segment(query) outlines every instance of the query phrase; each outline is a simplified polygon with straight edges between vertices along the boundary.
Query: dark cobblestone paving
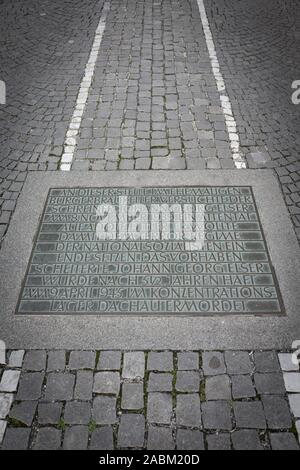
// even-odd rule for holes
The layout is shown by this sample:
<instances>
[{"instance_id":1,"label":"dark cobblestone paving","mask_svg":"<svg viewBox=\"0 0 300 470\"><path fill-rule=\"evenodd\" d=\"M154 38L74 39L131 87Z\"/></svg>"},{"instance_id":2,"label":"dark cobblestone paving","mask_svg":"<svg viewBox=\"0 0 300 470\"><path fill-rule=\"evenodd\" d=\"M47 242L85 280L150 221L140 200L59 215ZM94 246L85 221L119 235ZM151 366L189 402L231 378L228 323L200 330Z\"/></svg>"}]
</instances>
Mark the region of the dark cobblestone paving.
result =
<instances>
[{"instance_id":1,"label":"dark cobblestone paving","mask_svg":"<svg viewBox=\"0 0 300 470\"><path fill-rule=\"evenodd\" d=\"M37 350L31 351L13 351L8 355L8 365L0 371L0 444L3 435L2 449L133 449L181 450L196 449L299 449L296 427L300 422L295 420L299 417L300 377L299 369L291 363L291 354L278 354L273 351L202 351L180 352L162 351L50 351ZM290 392L285 391L284 381L289 384Z\"/></svg>"},{"instance_id":2,"label":"dark cobblestone paving","mask_svg":"<svg viewBox=\"0 0 300 470\"><path fill-rule=\"evenodd\" d=\"M213 0L204 0L215 44L218 58L237 124L242 151L246 157L250 168L274 168L281 184L290 213L300 240L300 162L299 157L300 135L300 105L294 105L291 100L292 90L292 81L299 80L300 74L299 50L300 44L299 24L300 20L300 3L293 0Z\"/></svg>"},{"instance_id":3,"label":"dark cobblestone paving","mask_svg":"<svg viewBox=\"0 0 300 470\"><path fill-rule=\"evenodd\" d=\"M62 152L66 130L71 118L84 68L87 61L103 2L96 0L63 0L14 1L4 0L1 4L0 33L0 79L5 81L7 89L7 104L0 106L0 241L6 229L28 171L41 170L56 170Z\"/></svg>"},{"instance_id":4,"label":"dark cobblestone paving","mask_svg":"<svg viewBox=\"0 0 300 470\"><path fill-rule=\"evenodd\" d=\"M94 78L82 122L82 126L75 155L74 169L175 169L234 168L219 96L212 71L197 4L195 0L166 0L157 2L145 0L112 0L96 66Z\"/></svg>"}]
</instances>

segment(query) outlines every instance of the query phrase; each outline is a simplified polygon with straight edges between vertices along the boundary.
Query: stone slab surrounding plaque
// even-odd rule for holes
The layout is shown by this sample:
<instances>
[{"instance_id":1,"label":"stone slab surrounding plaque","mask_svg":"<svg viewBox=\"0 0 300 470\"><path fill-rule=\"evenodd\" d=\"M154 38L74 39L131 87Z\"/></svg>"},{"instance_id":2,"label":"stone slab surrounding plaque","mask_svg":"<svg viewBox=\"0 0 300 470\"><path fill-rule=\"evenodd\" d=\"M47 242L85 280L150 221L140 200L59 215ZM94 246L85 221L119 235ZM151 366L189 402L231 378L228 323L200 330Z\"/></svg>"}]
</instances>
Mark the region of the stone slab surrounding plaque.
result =
<instances>
[{"instance_id":1,"label":"stone slab surrounding plaque","mask_svg":"<svg viewBox=\"0 0 300 470\"><path fill-rule=\"evenodd\" d=\"M251 186L180 186L168 188L164 187L126 188L119 187L99 188L50 188L17 306L17 314L85 315L139 314L206 315L214 316L231 314L279 315L284 314L284 307L268 251ZM203 224L204 244L200 247L191 245L188 231L185 225L185 214L189 206L192 216L190 230L196 235L196 205L203 208ZM108 226L107 239L99 238L99 224L108 213L112 209L113 226ZM166 211L159 222L158 232L153 229L154 220L151 213L164 203ZM137 225L142 212L144 225ZM100 215L99 206L107 208ZM170 230L162 233L164 226Z\"/></svg>"}]
</instances>

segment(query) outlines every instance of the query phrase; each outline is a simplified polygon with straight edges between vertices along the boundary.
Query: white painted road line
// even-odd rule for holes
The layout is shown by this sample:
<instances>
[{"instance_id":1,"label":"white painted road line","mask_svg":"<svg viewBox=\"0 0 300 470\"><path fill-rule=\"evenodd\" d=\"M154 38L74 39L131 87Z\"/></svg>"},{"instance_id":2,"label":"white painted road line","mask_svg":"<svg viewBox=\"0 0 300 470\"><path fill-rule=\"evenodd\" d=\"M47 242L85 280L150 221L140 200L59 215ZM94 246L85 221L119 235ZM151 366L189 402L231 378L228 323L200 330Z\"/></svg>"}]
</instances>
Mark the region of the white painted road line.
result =
<instances>
[{"instance_id":1,"label":"white painted road line","mask_svg":"<svg viewBox=\"0 0 300 470\"><path fill-rule=\"evenodd\" d=\"M232 110L230 100L226 93L226 86L220 69L220 65L217 56L215 47L204 4L204 0L197 0L201 20L207 46L213 72L216 82L217 88L220 94L221 105L223 110L233 158L236 168L241 169L246 168L246 164L244 159L240 152L240 142L237 130L236 122Z\"/></svg>"},{"instance_id":2,"label":"white painted road line","mask_svg":"<svg viewBox=\"0 0 300 470\"><path fill-rule=\"evenodd\" d=\"M110 7L109 1L106 1L104 4L98 26L97 27L93 43L87 64L86 64L84 76L81 82L79 91L76 102L75 108L68 128L64 145L64 150L60 164L60 170L65 171L70 171L73 160L77 139L89 93L101 44L102 39L106 24L106 20Z\"/></svg>"}]
</instances>

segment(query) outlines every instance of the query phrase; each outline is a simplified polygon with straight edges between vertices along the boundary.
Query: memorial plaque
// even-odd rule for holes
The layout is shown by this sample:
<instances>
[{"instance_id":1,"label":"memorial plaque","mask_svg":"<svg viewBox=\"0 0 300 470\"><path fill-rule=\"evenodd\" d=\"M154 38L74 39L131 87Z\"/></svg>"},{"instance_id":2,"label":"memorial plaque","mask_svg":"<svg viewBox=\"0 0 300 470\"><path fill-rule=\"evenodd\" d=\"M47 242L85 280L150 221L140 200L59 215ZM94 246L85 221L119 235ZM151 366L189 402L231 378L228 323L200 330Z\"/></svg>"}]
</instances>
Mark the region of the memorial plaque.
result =
<instances>
[{"instance_id":1,"label":"memorial plaque","mask_svg":"<svg viewBox=\"0 0 300 470\"><path fill-rule=\"evenodd\" d=\"M190 315L252 314L259 315L270 314L279 315L284 313L281 297L267 247L251 187L245 186L207 187L93 188L56 188L50 189L34 245L17 308L17 314L39 315L92 314L109 315L113 314Z\"/></svg>"}]
</instances>

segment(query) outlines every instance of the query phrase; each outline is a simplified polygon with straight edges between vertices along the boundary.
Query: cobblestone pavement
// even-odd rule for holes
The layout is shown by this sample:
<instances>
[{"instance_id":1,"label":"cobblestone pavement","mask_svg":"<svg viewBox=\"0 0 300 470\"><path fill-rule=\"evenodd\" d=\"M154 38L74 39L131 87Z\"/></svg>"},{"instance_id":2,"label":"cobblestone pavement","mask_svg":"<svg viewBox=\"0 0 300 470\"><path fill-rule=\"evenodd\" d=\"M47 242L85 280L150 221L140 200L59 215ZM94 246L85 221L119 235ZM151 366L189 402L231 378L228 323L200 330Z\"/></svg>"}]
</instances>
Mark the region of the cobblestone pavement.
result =
<instances>
[{"instance_id":1,"label":"cobblestone pavement","mask_svg":"<svg viewBox=\"0 0 300 470\"><path fill-rule=\"evenodd\" d=\"M300 135L300 107L292 104L292 82L300 78L300 63L297 57L300 46L299 24L300 20L300 5L292 0L242 0L238 1L226 0L205 0L206 9L213 35L218 58L235 117L243 154L247 156L249 168L274 168L278 176L299 239L300 241L300 162L299 157Z\"/></svg>"},{"instance_id":2,"label":"cobblestone pavement","mask_svg":"<svg viewBox=\"0 0 300 470\"><path fill-rule=\"evenodd\" d=\"M300 376L299 367L293 365L290 354L271 351L200 351L179 352L163 351L60 351L31 350L26 351L10 351L7 367L2 369L0 385L0 442L4 434L2 449L117 449L121 448L170 450L255 449L299 449L297 430L300 426Z\"/></svg>"}]
</instances>

